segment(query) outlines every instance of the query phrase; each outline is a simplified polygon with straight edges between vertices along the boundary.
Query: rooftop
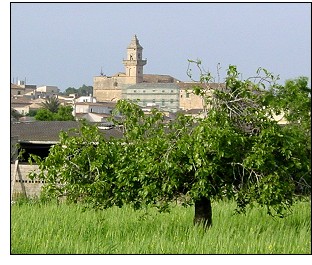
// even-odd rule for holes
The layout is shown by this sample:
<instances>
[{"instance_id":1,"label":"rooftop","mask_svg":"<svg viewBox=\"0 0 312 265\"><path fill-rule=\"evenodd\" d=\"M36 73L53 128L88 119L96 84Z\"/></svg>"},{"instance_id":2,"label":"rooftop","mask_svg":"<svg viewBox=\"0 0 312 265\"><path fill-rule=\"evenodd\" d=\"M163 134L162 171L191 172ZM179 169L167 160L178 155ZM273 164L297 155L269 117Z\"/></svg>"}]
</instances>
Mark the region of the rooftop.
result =
<instances>
[{"instance_id":1,"label":"rooftop","mask_svg":"<svg viewBox=\"0 0 312 265\"><path fill-rule=\"evenodd\" d=\"M166 88L175 89L179 89L179 88L176 83L139 83L132 85L126 88L129 89L149 89L147 90L158 89Z\"/></svg>"},{"instance_id":2,"label":"rooftop","mask_svg":"<svg viewBox=\"0 0 312 265\"><path fill-rule=\"evenodd\" d=\"M143 74L143 83L174 83L180 80L178 80L173 77L169 75L150 74Z\"/></svg>"},{"instance_id":3,"label":"rooftop","mask_svg":"<svg viewBox=\"0 0 312 265\"><path fill-rule=\"evenodd\" d=\"M75 105L79 105L96 106L100 106L110 108L115 108L116 106L116 102L110 101L104 101L102 102L76 102Z\"/></svg>"},{"instance_id":4,"label":"rooftop","mask_svg":"<svg viewBox=\"0 0 312 265\"><path fill-rule=\"evenodd\" d=\"M76 132L69 132L73 129L79 129L80 123L76 121L35 121L33 122L15 122L11 123L11 137L17 137L19 142L38 143L49 143L56 144L59 140L59 135L61 131L68 132L71 136L76 135ZM121 139L122 135L121 131L115 128L108 130L100 130L108 141L112 137Z\"/></svg>"}]
</instances>

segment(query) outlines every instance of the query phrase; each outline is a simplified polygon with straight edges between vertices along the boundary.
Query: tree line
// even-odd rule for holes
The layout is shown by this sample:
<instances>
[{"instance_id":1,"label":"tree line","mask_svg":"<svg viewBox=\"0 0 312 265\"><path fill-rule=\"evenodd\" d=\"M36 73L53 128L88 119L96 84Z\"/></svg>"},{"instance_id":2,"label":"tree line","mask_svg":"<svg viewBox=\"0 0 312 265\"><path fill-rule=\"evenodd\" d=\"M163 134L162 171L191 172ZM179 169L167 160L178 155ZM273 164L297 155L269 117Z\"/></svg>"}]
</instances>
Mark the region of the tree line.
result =
<instances>
[{"instance_id":1,"label":"tree line","mask_svg":"<svg viewBox=\"0 0 312 265\"><path fill-rule=\"evenodd\" d=\"M93 95L93 86L88 86L84 84L82 86L77 89L77 88L72 87L68 87L64 92L60 92L59 94L69 96L70 94L74 94L78 96L78 97L83 96L89 96L90 94Z\"/></svg>"}]
</instances>

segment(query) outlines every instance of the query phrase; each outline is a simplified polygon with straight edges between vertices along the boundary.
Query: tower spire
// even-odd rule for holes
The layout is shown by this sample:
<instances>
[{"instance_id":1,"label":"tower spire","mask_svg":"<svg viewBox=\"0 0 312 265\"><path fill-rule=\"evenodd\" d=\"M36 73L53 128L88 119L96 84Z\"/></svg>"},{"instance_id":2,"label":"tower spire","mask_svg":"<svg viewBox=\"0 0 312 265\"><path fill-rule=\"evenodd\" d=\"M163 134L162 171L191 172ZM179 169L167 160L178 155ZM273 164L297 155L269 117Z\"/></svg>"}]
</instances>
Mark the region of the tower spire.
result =
<instances>
[{"instance_id":1,"label":"tower spire","mask_svg":"<svg viewBox=\"0 0 312 265\"><path fill-rule=\"evenodd\" d=\"M139 83L143 82L143 67L147 62L147 60L142 60L142 52L143 48L140 44L136 34L135 34L127 48L127 59L122 61L125 66L126 76L128 76L130 82L135 83Z\"/></svg>"},{"instance_id":2,"label":"tower spire","mask_svg":"<svg viewBox=\"0 0 312 265\"><path fill-rule=\"evenodd\" d=\"M130 47L130 49L133 48L138 48L143 49L143 48L140 44L136 34L135 34L132 39L130 43L127 48L129 49Z\"/></svg>"}]
</instances>

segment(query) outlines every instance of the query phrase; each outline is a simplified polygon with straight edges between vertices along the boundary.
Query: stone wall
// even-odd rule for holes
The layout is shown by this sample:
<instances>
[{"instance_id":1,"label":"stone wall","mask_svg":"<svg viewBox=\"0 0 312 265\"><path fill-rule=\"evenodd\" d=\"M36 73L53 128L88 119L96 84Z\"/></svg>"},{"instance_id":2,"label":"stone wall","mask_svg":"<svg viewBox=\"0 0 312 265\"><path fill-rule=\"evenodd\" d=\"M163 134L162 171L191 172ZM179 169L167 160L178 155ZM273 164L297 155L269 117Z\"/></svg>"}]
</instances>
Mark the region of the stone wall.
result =
<instances>
[{"instance_id":1,"label":"stone wall","mask_svg":"<svg viewBox=\"0 0 312 265\"><path fill-rule=\"evenodd\" d=\"M116 101L120 99L122 99L122 90L135 83L135 77L128 77L124 75L120 75L120 77L117 73L117 75L112 77L102 76L97 76L93 78L93 95L96 99L98 102L107 101Z\"/></svg>"},{"instance_id":2,"label":"stone wall","mask_svg":"<svg viewBox=\"0 0 312 265\"><path fill-rule=\"evenodd\" d=\"M183 110L199 109L203 109L203 101L201 97L197 95L193 94L191 89L187 90L186 89L182 89L181 91L180 89L180 105L179 107Z\"/></svg>"},{"instance_id":3,"label":"stone wall","mask_svg":"<svg viewBox=\"0 0 312 265\"><path fill-rule=\"evenodd\" d=\"M39 170L38 165L20 164L16 161L15 164L11 164L11 199L13 199L17 197L17 196L21 196L32 197L39 196L41 189L41 188L44 184L44 182L39 180L31 180L28 176L29 173L33 171L38 171Z\"/></svg>"}]
</instances>

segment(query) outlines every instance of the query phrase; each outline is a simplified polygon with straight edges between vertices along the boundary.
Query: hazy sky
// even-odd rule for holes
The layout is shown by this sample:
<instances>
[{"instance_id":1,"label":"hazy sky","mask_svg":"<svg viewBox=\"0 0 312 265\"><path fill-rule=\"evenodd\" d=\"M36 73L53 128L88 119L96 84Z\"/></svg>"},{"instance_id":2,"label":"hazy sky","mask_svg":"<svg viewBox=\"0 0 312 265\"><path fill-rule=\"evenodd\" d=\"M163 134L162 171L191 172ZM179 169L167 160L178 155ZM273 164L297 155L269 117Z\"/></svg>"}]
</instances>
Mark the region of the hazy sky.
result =
<instances>
[{"instance_id":1,"label":"hazy sky","mask_svg":"<svg viewBox=\"0 0 312 265\"><path fill-rule=\"evenodd\" d=\"M68 87L79 87L84 84L93 86L93 77L99 75L102 67L104 74L109 76L119 72L124 72L122 61L126 56L126 48L135 33L143 47L143 58L147 58L147 64L144 68L144 73L153 74L168 74L182 81L191 81L186 74L189 59L201 59L204 67L216 75L217 63L221 64L221 78L230 64L236 65L245 78L253 75L260 66L280 76L282 83L287 79L305 76L311 77L311 5L307 3L221 3L114 3L11 3L11 81L18 79L26 80L28 84L45 85L56 85L63 91Z\"/></svg>"}]
</instances>

